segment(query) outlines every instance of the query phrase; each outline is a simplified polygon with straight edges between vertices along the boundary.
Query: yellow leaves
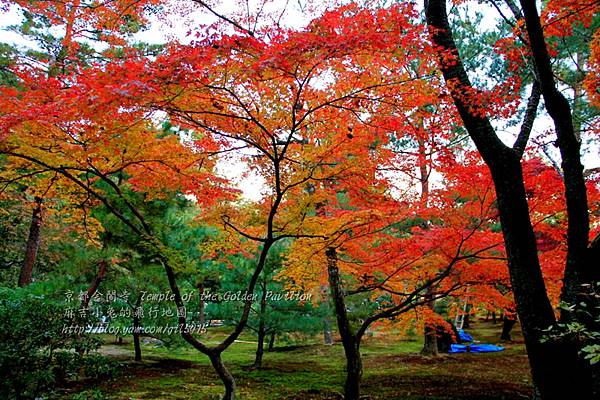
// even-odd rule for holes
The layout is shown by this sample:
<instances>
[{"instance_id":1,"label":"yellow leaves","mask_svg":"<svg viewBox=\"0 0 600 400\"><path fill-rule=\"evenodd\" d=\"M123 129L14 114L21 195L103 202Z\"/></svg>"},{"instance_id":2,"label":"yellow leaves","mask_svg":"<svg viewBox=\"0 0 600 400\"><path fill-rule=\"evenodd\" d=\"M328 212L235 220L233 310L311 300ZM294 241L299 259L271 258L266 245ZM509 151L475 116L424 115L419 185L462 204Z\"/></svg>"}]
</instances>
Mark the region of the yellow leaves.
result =
<instances>
[{"instance_id":1,"label":"yellow leaves","mask_svg":"<svg viewBox=\"0 0 600 400\"><path fill-rule=\"evenodd\" d=\"M282 270L276 275L275 279L285 283L286 290L300 290L307 293L314 293L319 295L322 286L327 284L326 267L327 263L324 251L323 242L316 239L307 239L303 238L294 241L291 245L284 262Z\"/></svg>"},{"instance_id":2,"label":"yellow leaves","mask_svg":"<svg viewBox=\"0 0 600 400\"><path fill-rule=\"evenodd\" d=\"M100 222L88 214L89 211L82 207L72 206L67 204L62 207L54 208L46 207L46 215L50 214L54 217L49 221L48 225L53 226L57 233L55 240L59 240L66 235L72 235L78 239L83 239L89 245L98 248L103 247L99 236L105 230Z\"/></svg>"},{"instance_id":3,"label":"yellow leaves","mask_svg":"<svg viewBox=\"0 0 600 400\"><path fill-rule=\"evenodd\" d=\"M216 260L225 259L227 255L239 252L241 244L237 236L228 234L220 230L219 231L209 236L198 245L198 250L208 259Z\"/></svg>"}]
</instances>

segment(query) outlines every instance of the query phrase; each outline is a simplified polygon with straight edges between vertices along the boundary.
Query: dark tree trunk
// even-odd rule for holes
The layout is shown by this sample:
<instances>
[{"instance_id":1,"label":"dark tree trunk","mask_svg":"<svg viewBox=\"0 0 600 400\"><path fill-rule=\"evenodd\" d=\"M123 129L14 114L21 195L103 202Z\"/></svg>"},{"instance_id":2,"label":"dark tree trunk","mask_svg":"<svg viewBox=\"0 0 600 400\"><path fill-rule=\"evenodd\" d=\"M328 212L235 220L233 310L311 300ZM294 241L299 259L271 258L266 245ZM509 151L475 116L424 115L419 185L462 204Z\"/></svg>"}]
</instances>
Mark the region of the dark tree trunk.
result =
<instances>
[{"instance_id":1,"label":"dark tree trunk","mask_svg":"<svg viewBox=\"0 0 600 400\"><path fill-rule=\"evenodd\" d=\"M258 329L257 336L257 342L258 340L255 356L255 360L253 366L255 368L261 368L262 366L263 357L264 353L264 345L266 334L265 335L264 324L263 327Z\"/></svg>"},{"instance_id":2,"label":"dark tree trunk","mask_svg":"<svg viewBox=\"0 0 600 400\"><path fill-rule=\"evenodd\" d=\"M328 248L326 251L328 266L328 274L331 293L335 308L338 326L344 349L346 360L346 378L344 388L344 400L358 400L360 395L360 386L362 375L362 362L359 349L360 343L360 339L352 331L346 308L344 294L341 284L337 264L337 253L335 248Z\"/></svg>"},{"instance_id":3,"label":"dark tree trunk","mask_svg":"<svg viewBox=\"0 0 600 400\"><path fill-rule=\"evenodd\" d=\"M142 359L141 345L140 343L141 325L138 310L141 305L141 296L139 296L136 302L133 319L133 337L135 357L135 361L141 361Z\"/></svg>"},{"instance_id":4,"label":"dark tree trunk","mask_svg":"<svg viewBox=\"0 0 600 400\"><path fill-rule=\"evenodd\" d=\"M423 347L421 351L421 355L428 356L434 356L438 355L438 345L437 338L436 329L434 325L426 324L424 328L424 343Z\"/></svg>"},{"instance_id":5,"label":"dark tree trunk","mask_svg":"<svg viewBox=\"0 0 600 400\"><path fill-rule=\"evenodd\" d=\"M223 362L221 358L220 354L210 353L212 354L208 354L212 365L223 384L225 389L225 393L222 400L235 400L236 385L235 381L232 375L228 369Z\"/></svg>"},{"instance_id":6,"label":"dark tree trunk","mask_svg":"<svg viewBox=\"0 0 600 400\"><path fill-rule=\"evenodd\" d=\"M225 365L221 357L221 353L229 347L239 336L246 325L252 303L248 301L244 304L244 309L241 319L236 326L234 331L228 337L215 347L209 347L195 338L187 328L187 323L184 314L178 317L179 326L182 330L181 332L183 339L195 348L209 357L212 365L223 384L225 391L223 400L235 400L236 386L235 380L231 373ZM168 258L161 255L160 260L164 267L171 290L174 296L175 305L179 308L184 308L185 304L181 295L175 276L175 272L169 262ZM248 286L248 295L254 294L254 289L265 264L268 251L272 245L273 241L267 241L264 245L259 259L257 268L252 276L251 281Z\"/></svg>"},{"instance_id":7,"label":"dark tree trunk","mask_svg":"<svg viewBox=\"0 0 600 400\"><path fill-rule=\"evenodd\" d=\"M568 219L567 236L567 255L561 300L576 307L574 313L564 307L561 312L561 322L570 322L578 317L577 309L589 292L600 279L600 268L598 268L598 260L590 257L594 251L594 242L588 247L590 228L587 194L580 151L579 122L574 118L568 101L557 86L536 3L532 0L521 0L522 7L532 56L540 84L546 110L553 120L557 138L556 143L560 151ZM600 367L579 359L577 365L568 365L570 376L565 378L565 381L579 387L580 395L570 396L584 398L600 398ZM571 348L571 352L577 353L581 346L577 343L565 343ZM597 320L599 316L597 308L591 318ZM577 113L578 100L576 96L574 106Z\"/></svg>"},{"instance_id":8,"label":"dark tree trunk","mask_svg":"<svg viewBox=\"0 0 600 400\"><path fill-rule=\"evenodd\" d=\"M470 313L472 306L469 304L467 304L463 321L463 329L467 329L470 328Z\"/></svg>"},{"instance_id":9,"label":"dark tree trunk","mask_svg":"<svg viewBox=\"0 0 600 400\"><path fill-rule=\"evenodd\" d=\"M276 335L275 333L271 333L270 336L268 344L267 352L272 352L274 348L275 339Z\"/></svg>"},{"instance_id":10,"label":"dark tree trunk","mask_svg":"<svg viewBox=\"0 0 600 400\"><path fill-rule=\"evenodd\" d=\"M576 307L576 311L587 291L592 288L594 283L600 281L600 271L597 260L589 259L589 253L593 252L588 246L590 227L587 192L581 160L580 148L579 125L573 118L572 111L568 101L558 88L555 78L535 0L521 0L521 4L531 52L547 112L553 120L557 138L556 144L560 150L568 220L567 233L567 253L561 300ZM569 369L569 376L564 380L579 388L577 395L571 394L571 397L590 398L600 398L598 379L600 368L575 357L577 361L575 365L564 365ZM568 308L562 308L561 313L561 322L569 322L578 317L576 313L571 313ZM573 358L572 353L578 354L580 347L578 343L564 343L569 350L569 358ZM598 318L598 310L593 310L597 313L593 318ZM575 98L575 107L577 107L578 98Z\"/></svg>"},{"instance_id":11,"label":"dark tree trunk","mask_svg":"<svg viewBox=\"0 0 600 400\"><path fill-rule=\"evenodd\" d=\"M537 252L536 240L531 222L526 198L520 159L530 131L529 126L523 125L518 139L513 148L507 147L497 136L488 118L472 112L469 104L465 103L464 93L473 89L465 70L452 35L452 31L447 17L446 0L425 0L426 17L434 44L445 54L440 56L441 69L446 81L452 82L450 92L466 128L491 172L496 191L498 207L507 256L511 283L531 367L533 381L542 399L577 398L592 398L589 385L578 371L577 350L572 346L554 342L541 342L543 331L556 323L552 307L547 296ZM454 58L450 63L447 56L451 54Z\"/></svg>"},{"instance_id":12,"label":"dark tree trunk","mask_svg":"<svg viewBox=\"0 0 600 400\"><path fill-rule=\"evenodd\" d=\"M451 324L452 332L450 332L444 327L438 325L438 334L436 338L438 349L438 353L448 353L451 349L451 345L454 343L460 343L460 337L456 328L453 324Z\"/></svg>"},{"instance_id":13,"label":"dark tree trunk","mask_svg":"<svg viewBox=\"0 0 600 400\"><path fill-rule=\"evenodd\" d=\"M135 361L140 361L142 360L142 356L140 340L140 322L138 317L134 317L133 320L133 338L135 357Z\"/></svg>"},{"instance_id":14,"label":"dark tree trunk","mask_svg":"<svg viewBox=\"0 0 600 400\"><path fill-rule=\"evenodd\" d=\"M35 197L34 205L30 227L29 234L26 245L26 250L24 260L20 272L18 283L18 287L24 287L30 284L32 280L33 269L35 264L40 244L41 236L41 231L43 223L43 217L42 198L38 197Z\"/></svg>"},{"instance_id":15,"label":"dark tree trunk","mask_svg":"<svg viewBox=\"0 0 600 400\"><path fill-rule=\"evenodd\" d=\"M358 400L360 397L360 388L362 376L362 362L359 350L359 343L354 340L354 347L350 348L350 351L346 352L347 356L346 372L347 374L344 386L344 400Z\"/></svg>"},{"instance_id":16,"label":"dark tree trunk","mask_svg":"<svg viewBox=\"0 0 600 400\"><path fill-rule=\"evenodd\" d=\"M96 276L90 285L84 297L82 298L80 307L83 311L87 309L92 298L97 291L99 286L106 275L108 264L104 259L99 262L99 267ZM83 355L86 351L82 348L77 350L79 355Z\"/></svg>"},{"instance_id":17,"label":"dark tree trunk","mask_svg":"<svg viewBox=\"0 0 600 400\"><path fill-rule=\"evenodd\" d=\"M81 309L87 309L89 305L91 299L97 291L101 283L104 279L106 275L108 267L108 263L104 260L99 261L98 271L97 274L87 290L86 295L82 300L81 305Z\"/></svg>"},{"instance_id":18,"label":"dark tree trunk","mask_svg":"<svg viewBox=\"0 0 600 400\"><path fill-rule=\"evenodd\" d=\"M516 319L508 317L505 315L503 319L503 325L501 334L500 339L502 341L512 341L511 332L513 328L516 323Z\"/></svg>"},{"instance_id":19,"label":"dark tree trunk","mask_svg":"<svg viewBox=\"0 0 600 400\"><path fill-rule=\"evenodd\" d=\"M260 306L259 320L259 324L257 332L257 336L258 342L256 351L254 364L254 368L260 368L262 365L263 356L264 352L264 343L266 334L265 321L267 301L266 300L267 293L266 288L266 274L262 281L262 290Z\"/></svg>"},{"instance_id":20,"label":"dark tree trunk","mask_svg":"<svg viewBox=\"0 0 600 400\"><path fill-rule=\"evenodd\" d=\"M530 220L525 191L522 169L518 156L509 152L499 159L492 159L489 163L495 185L501 224L508 258L508 265L517 311L521 324L530 363L534 384L539 390L542 399L569 398L576 392L582 395L576 398L589 398L588 394L579 374L573 372L577 367L577 350L565 343L541 342L544 330L556 323L553 309L548 298L537 253L537 246L534 232ZM564 384L565 378L570 375L565 381L579 382L576 388Z\"/></svg>"},{"instance_id":21,"label":"dark tree trunk","mask_svg":"<svg viewBox=\"0 0 600 400\"><path fill-rule=\"evenodd\" d=\"M530 42L531 53L540 84L546 110L553 120L557 137L557 142L561 155L568 217L567 240L568 245L566 266L561 299L570 304L575 304L581 283L587 283L599 278L598 268L594 268L593 264L587 264L586 255L588 250L589 230L589 217L587 195L580 153L580 143L577 137L573 123L573 119L569 102L557 88L535 0L521 0L522 9Z\"/></svg>"},{"instance_id":22,"label":"dark tree trunk","mask_svg":"<svg viewBox=\"0 0 600 400\"><path fill-rule=\"evenodd\" d=\"M421 354L425 356L434 356L438 355L437 330L435 324L430 324L426 323L424 327L424 344L422 349ZM427 306L433 314L434 312L434 301L430 300L427 304ZM431 298L431 289L428 289L425 294L429 300Z\"/></svg>"}]
</instances>

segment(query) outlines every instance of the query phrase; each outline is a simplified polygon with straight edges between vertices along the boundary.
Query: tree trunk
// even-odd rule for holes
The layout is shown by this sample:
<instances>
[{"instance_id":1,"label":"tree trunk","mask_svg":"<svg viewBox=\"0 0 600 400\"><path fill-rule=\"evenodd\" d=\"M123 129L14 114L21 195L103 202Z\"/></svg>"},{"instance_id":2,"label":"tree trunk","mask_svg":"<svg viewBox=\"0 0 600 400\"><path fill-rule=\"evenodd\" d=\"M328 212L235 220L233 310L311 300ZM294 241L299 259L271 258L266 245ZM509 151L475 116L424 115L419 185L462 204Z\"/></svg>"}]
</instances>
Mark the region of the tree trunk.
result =
<instances>
[{"instance_id":1,"label":"tree trunk","mask_svg":"<svg viewBox=\"0 0 600 400\"><path fill-rule=\"evenodd\" d=\"M138 296L135 307L134 311L133 320L133 337L135 357L135 361L141 361L142 359L141 346L140 342L141 326L138 310L141 304L141 296Z\"/></svg>"},{"instance_id":2,"label":"tree trunk","mask_svg":"<svg viewBox=\"0 0 600 400\"><path fill-rule=\"evenodd\" d=\"M567 257L561 300L571 304L576 304L577 295L580 289L580 284L587 283L599 278L600 274L594 264L588 264L586 257L588 251L589 229L589 215L586 189L580 152L580 144L575 131L571 109L568 101L558 89L556 84L549 54L546 45L543 31L535 0L521 0L524 18L529 40L529 45L543 96L546 110L553 120L557 137L556 143L560 150L568 218L567 237ZM571 316L567 315L561 317L568 320Z\"/></svg>"},{"instance_id":3,"label":"tree trunk","mask_svg":"<svg viewBox=\"0 0 600 400\"><path fill-rule=\"evenodd\" d=\"M518 159L507 156L502 163L492 169L492 174L495 184L501 223L508 259L509 270L517 311L521 324L530 363L534 384L539 390L542 399L569 398L577 392L576 398L589 398L581 384L574 388L569 385L564 385L564 381L581 382L580 377L572 373L578 363L576 350L570 346L562 343L541 342L544 330L556 323L553 309L549 301L540 268L534 232L530 221L523 180L522 169Z\"/></svg>"},{"instance_id":4,"label":"tree trunk","mask_svg":"<svg viewBox=\"0 0 600 400\"><path fill-rule=\"evenodd\" d=\"M472 306L469 304L468 303L465 309L465 313L463 321L463 329L467 329L470 328L470 313Z\"/></svg>"},{"instance_id":5,"label":"tree trunk","mask_svg":"<svg viewBox=\"0 0 600 400\"><path fill-rule=\"evenodd\" d=\"M421 351L421 355L428 356L438 356L437 330L435 324L425 323L424 328L424 343L423 347ZM427 306L433 314L434 312L434 301L429 300ZM431 291L432 290L428 289L425 295L430 299L431 297Z\"/></svg>"},{"instance_id":6,"label":"tree trunk","mask_svg":"<svg viewBox=\"0 0 600 400\"><path fill-rule=\"evenodd\" d=\"M208 354L212 365L223 384L225 389L225 392L222 400L234 400L236 393L236 384L234 379L232 375L228 369L223 362L220 354L210 353L212 354Z\"/></svg>"},{"instance_id":7,"label":"tree trunk","mask_svg":"<svg viewBox=\"0 0 600 400\"><path fill-rule=\"evenodd\" d=\"M140 361L142 360L142 356L140 340L140 328L141 330L140 324L139 317L133 317L133 338L135 357L135 361Z\"/></svg>"},{"instance_id":8,"label":"tree trunk","mask_svg":"<svg viewBox=\"0 0 600 400\"><path fill-rule=\"evenodd\" d=\"M34 205L30 227L29 234L26 245L26 250L24 260L20 272L18 283L18 287L24 287L30 284L32 280L33 269L35 264L40 244L41 236L41 231L43 223L43 219L42 198L38 197L35 197Z\"/></svg>"},{"instance_id":9,"label":"tree trunk","mask_svg":"<svg viewBox=\"0 0 600 400\"><path fill-rule=\"evenodd\" d=\"M89 305L91 299L98 290L99 286L106 276L108 265L107 261L101 260L99 263L98 271L96 276L90 285L86 293L86 296L82 299L81 306L82 309L87 309Z\"/></svg>"},{"instance_id":10,"label":"tree trunk","mask_svg":"<svg viewBox=\"0 0 600 400\"><path fill-rule=\"evenodd\" d=\"M346 369L347 374L344 386L344 400L358 400L360 397L360 387L362 375L362 362L359 350L359 343L354 340L354 346L350 348L350 352L345 350L347 360Z\"/></svg>"},{"instance_id":11,"label":"tree trunk","mask_svg":"<svg viewBox=\"0 0 600 400\"><path fill-rule=\"evenodd\" d=\"M335 248L328 248L326 251L328 266L328 274L331 293L335 308L339 331L344 349L346 360L346 378L344 386L344 400L358 400L360 395L360 384L362 376L362 362L359 349L360 341L352 331L346 308L343 290L341 285L337 263L337 253Z\"/></svg>"},{"instance_id":12,"label":"tree trunk","mask_svg":"<svg viewBox=\"0 0 600 400\"><path fill-rule=\"evenodd\" d=\"M274 350L274 346L276 334L275 333L271 333L268 344L267 352L271 352Z\"/></svg>"},{"instance_id":13,"label":"tree trunk","mask_svg":"<svg viewBox=\"0 0 600 400\"><path fill-rule=\"evenodd\" d=\"M454 41L446 10L446 0L425 0L426 16L433 42L440 51L440 66L446 82L451 82L450 92L466 128L490 170L496 191L498 207L507 256L511 283L516 304L517 313L520 319L531 368L534 385L543 399L592 398L589 385L578 372L578 360L576 348L568 344L541 341L544 331L556 322L551 304L547 296L537 252L536 240L529 214L520 160L522 152L518 150L516 142L514 148L507 147L498 137L487 117L472 112L470 104L466 103L464 93L473 89ZM517 142L527 139L520 134ZM529 1L527 5L535 7L535 2ZM450 63L447 57L451 54L453 58ZM527 129L521 130L528 137ZM572 216L569 211L569 224ZM569 236L569 249L572 240Z\"/></svg>"},{"instance_id":14,"label":"tree trunk","mask_svg":"<svg viewBox=\"0 0 600 400\"><path fill-rule=\"evenodd\" d=\"M264 274L262 284L262 292L260 305L259 322L259 326L257 332L257 336L258 342L256 351L254 364L254 368L260 368L262 365L263 356L264 352L264 342L266 334L265 325L265 316L267 303L266 298L267 293L266 288L266 276Z\"/></svg>"},{"instance_id":15,"label":"tree trunk","mask_svg":"<svg viewBox=\"0 0 600 400\"><path fill-rule=\"evenodd\" d=\"M264 353L264 345L266 334L265 335L264 323L263 326L259 328L258 332L257 333L257 340L258 342L256 351L255 356L255 360L253 366L255 368L261 368L262 366L263 357Z\"/></svg>"},{"instance_id":16,"label":"tree trunk","mask_svg":"<svg viewBox=\"0 0 600 400\"><path fill-rule=\"evenodd\" d=\"M511 332L513 328L516 323L516 319L508 317L505 315L503 319L503 325L501 334L500 339L502 341L510 341L512 340L511 336Z\"/></svg>"},{"instance_id":17,"label":"tree trunk","mask_svg":"<svg viewBox=\"0 0 600 400\"><path fill-rule=\"evenodd\" d=\"M600 271L597 260L592 260L588 258L591 251L588 246L590 227L587 193L581 160L579 130L578 121L573 119L572 111L568 101L558 88L555 78L535 0L521 0L526 29L529 39L529 46L537 74L546 109L553 121L557 137L556 143L560 151L566 202L568 223L567 230L567 253L561 300L572 305L580 305L579 297L600 279ZM563 368L568 369L568 376L562 378L577 388L575 393L571 393L569 397L585 398L600 397L597 379L599 368L578 358L579 344L570 342L562 343L565 354L574 364L563 364ZM561 311L561 322L569 322L576 318L576 310L573 314L564 307ZM547 393L557 395L549 388L539 388L543 396ZM574 107L578 107L576 97Z\"/></svg>"},{"instance_id":18,"label":"tree trunk","mask_svg":"<svg viewBox=\"0 0 600 400\"><path fill-rule=\"evenodd\" d=\"M429 324L425 324L424 331L424 343L423 347L421 351L421 355L428 356L438 356L438 347L436 329L434 325Z\"/></svg>"}]
</instances>

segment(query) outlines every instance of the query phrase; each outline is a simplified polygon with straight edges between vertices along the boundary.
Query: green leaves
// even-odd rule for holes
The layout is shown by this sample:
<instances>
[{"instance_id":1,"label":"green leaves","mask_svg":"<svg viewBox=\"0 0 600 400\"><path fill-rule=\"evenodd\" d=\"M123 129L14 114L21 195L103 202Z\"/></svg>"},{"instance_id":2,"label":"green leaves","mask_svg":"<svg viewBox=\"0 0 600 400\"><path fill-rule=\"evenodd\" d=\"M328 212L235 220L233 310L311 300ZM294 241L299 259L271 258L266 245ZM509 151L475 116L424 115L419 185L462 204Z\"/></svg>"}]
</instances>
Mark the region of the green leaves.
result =
<instances>
[{"instance_id":1,"label":"green leaves","mask_svg":"<svg viewBox=\"0 0 600 400\"><path fill-rule=\"evenodd\" d=\"M584 359L589 360L590 364L595 364L599 362L600 360L600 344L594 344L592 345L588 345L582 348L582 350L581 350L584 355Z\"/></svg>"},{"instance_id":2,"label":"green leaves","mask_svg":"<svg viewBox=\"0 0 600 400\"><path fill-rule=\"evenodd\" d=\"M18 398L29 399L37 397L46 392L57 381L75 373L80 365L86 365L86 356L71 352L75 350L92 350L99 347L99 342L85 333L66 332L64 327L75 324L85 327L89 321L76 315L72 318L64 316L64 304L55 296L42 294L48 290L47 286L33 284L26 288L12 290L4 288L0 288L0 368L3 372L0 378L0 396L4 398ZM103 362L97 355L95 359L96 364ZM68 356L61 352L68 352Z\"/></svg>"}]
</instances>

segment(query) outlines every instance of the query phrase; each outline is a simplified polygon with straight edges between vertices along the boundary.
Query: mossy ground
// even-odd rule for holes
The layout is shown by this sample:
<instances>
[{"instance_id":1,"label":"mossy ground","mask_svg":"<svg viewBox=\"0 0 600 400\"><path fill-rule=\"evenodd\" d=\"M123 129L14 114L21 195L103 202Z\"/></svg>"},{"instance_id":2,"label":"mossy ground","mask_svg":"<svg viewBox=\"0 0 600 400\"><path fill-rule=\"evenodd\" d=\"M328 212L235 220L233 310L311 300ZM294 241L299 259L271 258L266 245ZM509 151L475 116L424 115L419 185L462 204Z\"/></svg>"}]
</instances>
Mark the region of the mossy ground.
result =
<instances>
[{"instance_id":1,"label":"mossy ground","mask_svg":"<svg viewBox=\"0 0 600 400\"><path fill-rule=\"evenodd\" d=\"M365 339L362 348L364 371L362 388L364 397L370 399L525 399L531 393L531 380L526 356L518 327L514 329L512 343L503 344L507 350L497 353L443 355L434 358L418 355L422 344L419 339L407 340L391 336ZM341 399L345 361L341 344L327 346L318 343L318 338L295 346L276 347L275 351L265 353L263 369L250 368L254 358L255 345L251 336L244 336L222 356L236 378L240 400L317 399ZM111 381L75 384L58 392L56 397L60 399L76 398L101 398L119 400L142 399L165 399L198 400L218 399L222 388L206 357L191 348L169 349L147 345L143 347L144 362L132 363L133 353L131 343L127 342L123 345L105 344L100 351L123 361L123 372L120 377ZM469 331L480 342L497 343L502 325L477 320ZM206 339L215 341L223 332L216 330Z\"/></svg>"}]
</instances>

